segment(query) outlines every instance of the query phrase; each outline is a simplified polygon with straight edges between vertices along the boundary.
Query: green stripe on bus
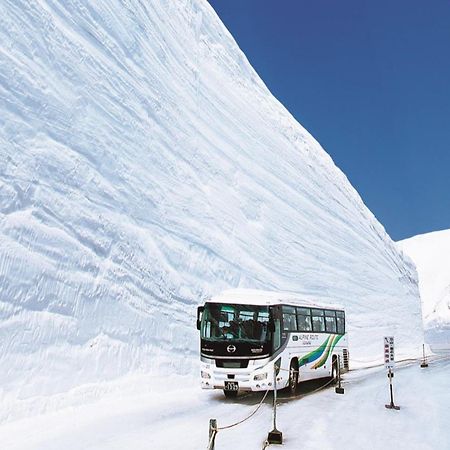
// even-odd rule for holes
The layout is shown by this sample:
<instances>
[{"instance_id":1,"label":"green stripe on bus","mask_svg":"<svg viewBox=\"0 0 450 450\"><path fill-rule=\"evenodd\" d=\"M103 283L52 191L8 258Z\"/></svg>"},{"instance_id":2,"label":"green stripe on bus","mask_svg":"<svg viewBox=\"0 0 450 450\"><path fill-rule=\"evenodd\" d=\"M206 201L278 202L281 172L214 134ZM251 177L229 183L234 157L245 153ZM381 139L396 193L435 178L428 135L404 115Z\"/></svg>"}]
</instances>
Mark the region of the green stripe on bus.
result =
<instances>
[{"instance_id":1,"label":"green stripe on bus","mask_svg":"<svg viewBox=\"0 0 450 450\"><path fill-rule=\"evenodd\" d=\"M328 336L328 338L316 349L302 357L299 361L299 367L300 367L316 360L322 355L331 337L332 336Z\"/></svg>"},{"instance_id":2,"label":"green stripe on bus","mask_svg":"<svg viewBox=\"0 0 450 450\"><path fill-rule=\"evenodd\" d=\"M320 360L315 364L312 368L316 369L324 365L326 362L330 354L336 345L339 340L344 336L342 335L338 335L333 338L333 339L329 340L327 347L327 350Z\"/></svg>"}]
</instances>

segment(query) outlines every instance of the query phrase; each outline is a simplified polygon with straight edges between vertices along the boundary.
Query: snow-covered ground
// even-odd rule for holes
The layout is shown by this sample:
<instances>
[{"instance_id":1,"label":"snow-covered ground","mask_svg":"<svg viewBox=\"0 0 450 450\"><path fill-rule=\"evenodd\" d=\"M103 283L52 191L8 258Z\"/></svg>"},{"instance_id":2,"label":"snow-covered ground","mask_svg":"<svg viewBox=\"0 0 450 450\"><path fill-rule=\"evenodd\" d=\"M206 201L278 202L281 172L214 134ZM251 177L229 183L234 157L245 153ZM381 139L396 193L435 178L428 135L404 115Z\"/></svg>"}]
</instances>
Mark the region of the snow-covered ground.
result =
<instances>
[{"instance_id":1,"label":"snow-covered ground","mask_svg":"<svg viewBox=\"0 0 450 450\"><path fill-rule=\"evenodd\" d=\"M388 380L384 369L356 370L345 375L345 395L336 395L332 387L303 397L302 395L317 388L317 384L299 390L299 398L291 398L281 393L277 415L277 424L284 437L283 450L327 450L354 449L383 450L389 448L412 450L450 449L450 429L447 424L450 419L450 361L431 362L428 369L421 369L417 363L397 369L394 379L394 401L401 407L400 411L386 410L384 405L389 402ZM259 394L251 394L232 401L226 400L221 392L213 393L202 391L188 378L178 377L175 384L164 384L164 389L147 392L145 380L133 380L134 392L108 397L97 403L67 408L54 413L18 421L0 427L0 441L7 450L121 450L125 449L196 450L207 447L209 418L217 418L219 427L231 424L249 415L263 396ZM271 398L267 398L260 410L250 419L237 427L218 432L215 450L227 449L260 450L271 428Z\"/></svg>"},{"instance_id":2,"label":"snow-covered ground","mask_svg":"<svg viewBox=\"0 0 450 450\"><path fill-rule=\"evenodd\" d=\"M398 242L398 246L413 260L417 268L419 276L419 285L422 302L423 318L427 342L431 344L434 350L443 350L450 351L450 230L443 230L417 236Z\"/></svg>"},{"instance_id":3,"label":"snow-covered ground","mask_svg":"<svg viewBox=\"0 0 450 450\"><path fill-rule=\"evenodd\" d=\"M194 320L195 306L207 296L235 287L301 292L319 301L346 305L352 365L367 364L382 360L382 335L395 335L399 357L415 354L421 348L422 330L416 272L409 258L403 256L345 177L322 148L269 92L206 0L99 1L87 0L2 0L0 8L0 422L14 420L104 397L109 392L121 392L114 382L130 376L154 378L177 373L174 383L183 386L183 375L195 376L198 366L198 338Z\"/></svg>"}]
</instances>

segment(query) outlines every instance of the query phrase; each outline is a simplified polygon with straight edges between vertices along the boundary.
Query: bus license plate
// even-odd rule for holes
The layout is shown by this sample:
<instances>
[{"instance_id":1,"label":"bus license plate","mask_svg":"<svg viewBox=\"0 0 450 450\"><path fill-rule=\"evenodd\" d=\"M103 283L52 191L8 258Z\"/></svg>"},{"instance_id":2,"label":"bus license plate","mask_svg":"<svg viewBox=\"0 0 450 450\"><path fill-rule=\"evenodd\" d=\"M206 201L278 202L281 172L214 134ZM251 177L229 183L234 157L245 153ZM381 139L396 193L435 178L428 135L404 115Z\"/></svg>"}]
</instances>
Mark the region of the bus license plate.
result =
<instances>
[{"instance_id":1,"label":"bus license plate","mask_svg":"<svg viewBox=\"0 0 450 450\"><path fill-rule=\"evenodd\" d=\"M225 382L225 390L232 391L238 391L239 387L238 386L238 382L226 381Z\"/></svg>"}]
</instances>

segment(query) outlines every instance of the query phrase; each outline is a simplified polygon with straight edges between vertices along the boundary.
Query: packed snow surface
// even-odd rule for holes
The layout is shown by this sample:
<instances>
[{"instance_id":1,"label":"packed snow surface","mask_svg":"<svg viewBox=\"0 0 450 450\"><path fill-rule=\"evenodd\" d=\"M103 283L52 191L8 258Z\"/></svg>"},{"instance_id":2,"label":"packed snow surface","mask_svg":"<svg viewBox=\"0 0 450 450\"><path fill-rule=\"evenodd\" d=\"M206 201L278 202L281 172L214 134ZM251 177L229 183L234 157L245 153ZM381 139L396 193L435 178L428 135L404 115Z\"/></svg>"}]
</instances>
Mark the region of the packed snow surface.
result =
<instances>
[{"instance_id":1,"label":"packed snow surface","mask_svg":"<svg viewBox=\"0 0 450 450\"><path fill-rule=\"evenodd\" d=\"M445 350L450 351L450 230L443 230L409 238L398 243L399 247L415 262L419 277L419 285L422 302L423 318L426 338L434 350Z\"/></svg>"},{"instance_id":2,"label":"packed snow surface","mask_svg":"<svg viewBox=\"0 0 450 450\"><path fill-rule=\"evenodd\" d=\"M346 307L352 365L381 362L383 334L396 336L398 358L416 353L422 340L419 297L414 266L399 251L345 177L321 147L269 92L206 0L99 1L85 0L3 0L0 4L0 370L0 420L8 420L100 395L110 382L132 374L145 373L147 377L197 373L198 338L195 326L195 306L207 297L229 288L252 288L298 292L322 302L340 303ZM80 397L72 394L81 390L87 395Z\"/></svg>"},{"instance_id":3,"label":"packed snow surface","mask_svg":"<svg viewBox=\"0 0 450 450\"><path fill-rule=\"evenodd\" d=\"M389 386L385 371L381 368L370 370L359 370L346 374L344 383L345 395L337 395L331 386L309 395L322 385L308 383L308 387L300 388L295 398L280 393L277 412L277 428L283 432L283 450L383 450L391 448L398 450L430 450L450 448L449 410L450 396L449 360L432 362L427 369L421 369L418 363L396 370L394 381L394 401L401 411L387 410L384 405L389 403ZM125 449L144 450L198 450L207 448L209 419L216 418L219 427L228 426L250 416L262 398L262 394L252 394L229 401L219 392L202 392L197 388L192 388L188 380L178 377L180 384L172 386L171 392L147 391L144 384L134 384L136 392L106 397L98 403L65 409L53 413L21 420L0 426L0 441L7 450L121 450ZM218 432L215 443L215 450L261 450L272 426L271 393L253 417L238 426Z\"/></svg>"}]
</instances>

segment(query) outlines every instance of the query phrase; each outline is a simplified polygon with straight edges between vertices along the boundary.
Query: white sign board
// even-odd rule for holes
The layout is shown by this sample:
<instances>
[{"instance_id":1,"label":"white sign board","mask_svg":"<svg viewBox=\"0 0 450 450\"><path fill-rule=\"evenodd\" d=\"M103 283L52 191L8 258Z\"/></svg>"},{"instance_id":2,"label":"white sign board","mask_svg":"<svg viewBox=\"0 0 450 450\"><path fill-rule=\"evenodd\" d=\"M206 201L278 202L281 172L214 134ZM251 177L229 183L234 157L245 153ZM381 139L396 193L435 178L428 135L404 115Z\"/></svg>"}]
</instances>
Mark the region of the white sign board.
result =
<instances>
[{"instance_id":1,"label":"white sign board","mask_svg":"<svg viewBox=\"0 0 450 450\"><path fill-rule=\"evenodd\" d=\"M385 368L388 369L394 369L395 365L394 350L394 339L393 335L388 337L384 337L384 354Z\"/></svg>"}]
</instances>

